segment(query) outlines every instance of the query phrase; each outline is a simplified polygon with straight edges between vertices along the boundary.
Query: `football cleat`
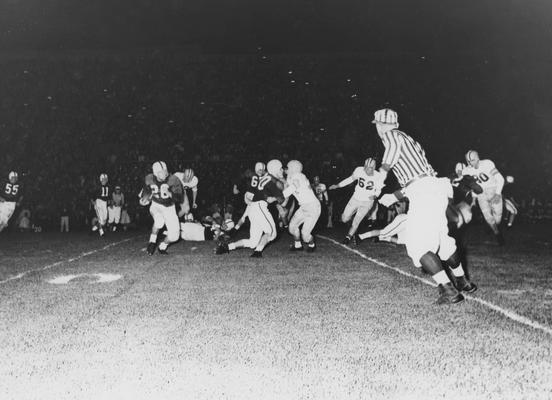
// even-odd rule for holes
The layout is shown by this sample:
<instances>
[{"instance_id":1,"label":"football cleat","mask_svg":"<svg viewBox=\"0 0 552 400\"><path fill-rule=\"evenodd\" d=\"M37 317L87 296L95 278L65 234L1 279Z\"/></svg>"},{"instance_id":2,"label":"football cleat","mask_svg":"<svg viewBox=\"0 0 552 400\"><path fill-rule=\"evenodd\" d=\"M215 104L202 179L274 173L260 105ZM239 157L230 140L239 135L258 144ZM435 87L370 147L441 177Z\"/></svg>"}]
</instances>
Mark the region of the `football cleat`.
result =
<instances>
[{"instance_id":1,"label":"football cleat","mask_svg":"<svg viewBox=\"0 0 552 400\"><path fill-rule=\"evenodd\" d=\"M444 284L439 284L438 287L439 292L439 296L437 300L437 304L453 304L458 303L464 300L464 296L458 292L451 282Z\"/></svg>"},{"instance_id":2,"label":"football cleat","mask_svg":"<svg viewBox=\"0 0 552 400\"><path fill-rule=\"evenodd\" d=\"M96 232L98 230L98 226L96 225L95 224L92 228L92 232Z\"/></svg>"},{"instance_id":3,"label":"football cleat","mask_svg":"<svg viewBox=\"0 0 552 400\"><path fill-rule=\"evenodd\" d=\"M289 251L293 252L304 251L303 246L297 248L293 243L292 245L290 245Z\"/></svg>"},{"instance_id":4,"label":"football cleat","mask_svg":"<svg viewBox=\"0 0 552 400\"><path fill-rule=\"evenodd\" d=\"M501 232L495 235L496 237L497 244L500 246L504 246L505 245L505 241L503 236Z\"/></svg>"},{"instance_id":5,"label":"football cleat","mask_svg":"<svg viewBox=\"0 0 552 400\"><path fill-rule=\"evenodd\" d=\"M262 251L255 251L249 256L252 258L262 258Z\"/></svg>"},{"instance_id":6,"label":"football cleat","mask_svg":"<svg viewBox=\"0 0 552 400\"><path fill-rule=\"evenodd\" d=\"M222 254L229 253L228 243L220 242L215 250L215 254L219 255Z\"/></svg>"},{"instance_id":7,"label":"football cleat","mask_svg":"<svg viewBox=\"0 0 552 400\"><path fill-rule=\"evenodd\" d=\"M311 253L314 252L315 252L316 248L316 244L315 246L308 246L307 248L307 252Z\"/></svg>"},{"instance_id":8,"label":"football cleat","mask_svg":"<svg viewBox=\"0 0 552 400\"><path fill-rule=\"evenodd\" d=\"M100 237L103 237L105 234L104 230L101 228L100 227L99 232Z\"/></svg>"},{"instance_id":9,"label":"football cleat","mask_svg":"<svg viewBox=\"0 0 552 400\"><path fill-rule=\"evenodd\" d=\"M363 240L361 239L360 239L359 235L355 233L353 236L352 241L355 246L361 244L359 243Z\"/></svg>"},{"instance_id":10,"label":"football cleat","mask_svg":"<svg viewBox=\"0 0 552 400\"><path fill-rule=\"evenodd\" d=\"M164 249L160 249L159 247L158 252L158 253L164 255L168 255L167 249L166 248Z\"/></svg>"},{"instance_id":11,"label":"football cleat","mask_svg":"<svg viewBox=\"0 0 552 400\"><path fill-rule=\"evenodd\" d=\"M456 289L461 292L472 293L473 293L477 290L477 286L466 278L466 276L462 276L460 277L454 277L453 283Z\"/></svg>"},{"instance_id":12,"label":"football cleat","mask_svg":"<svg viewBox=\"0 0 552 400\"><path fill-rule=\"evenodd\" d=\"M149 242L146 250L148 255L153 255L155 251L156 247L156 243L150 242Z\"/></svg>"},{"instance_id":13,"label":"football cleat","mask_svg":"<svg viewBox=\"0 0 552 400\"><path fill-rule=\"evenodd\" d=\"M347 235L342 241L341 244L348 245L351 241L351 237Z\"/></svg>"}]
</instances>

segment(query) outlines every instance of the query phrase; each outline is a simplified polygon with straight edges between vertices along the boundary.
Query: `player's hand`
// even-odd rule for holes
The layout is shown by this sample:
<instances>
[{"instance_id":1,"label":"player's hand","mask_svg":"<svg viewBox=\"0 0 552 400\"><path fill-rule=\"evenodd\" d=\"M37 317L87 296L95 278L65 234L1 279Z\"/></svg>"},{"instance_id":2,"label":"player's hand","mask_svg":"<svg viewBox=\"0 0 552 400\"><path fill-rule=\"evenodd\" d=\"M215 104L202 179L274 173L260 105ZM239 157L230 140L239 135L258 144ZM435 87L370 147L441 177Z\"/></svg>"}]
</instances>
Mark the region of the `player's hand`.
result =
<instances>
[{"instance_id":1,"label":"player's hand","mask_svg":"<svg viewBox=\"0 0 552 400\"><path fill-rule=\"evenodd\" d=\"M241 227L241 225L240 224L236 224L234 227L234 228L237 232Z\"/></svg>"},{"instance_id":2,"label":"player's hand","mask_svg":"<svg viewBox=\"0 0 552 400\"><path fill-rule=\"evenodd\" d=\"M197 204L195 203L193 203L192 207L193 209L197 209Z\"/></svg>"},{"instance_id":3,"label":"player's hand","mask_svg":"<svg viewBox=\"0 0 552 400\"><path fill-rule=\"evenodd\" d=\"M386 207L388 207L397 202L398 201L397 197L393 194L385 194L379 199L379 203Z\"/></svg>"},{"instance_id":4,"label":"player's hand","mask_svg":"<svg viewBox=\"0 0 552 400\"><path fill-rule=\"evenodd\" d=\"M340 187L337 186L339 185L332 185L327 189L330 190L334 190Z\"/></svg>"}]
</instances>

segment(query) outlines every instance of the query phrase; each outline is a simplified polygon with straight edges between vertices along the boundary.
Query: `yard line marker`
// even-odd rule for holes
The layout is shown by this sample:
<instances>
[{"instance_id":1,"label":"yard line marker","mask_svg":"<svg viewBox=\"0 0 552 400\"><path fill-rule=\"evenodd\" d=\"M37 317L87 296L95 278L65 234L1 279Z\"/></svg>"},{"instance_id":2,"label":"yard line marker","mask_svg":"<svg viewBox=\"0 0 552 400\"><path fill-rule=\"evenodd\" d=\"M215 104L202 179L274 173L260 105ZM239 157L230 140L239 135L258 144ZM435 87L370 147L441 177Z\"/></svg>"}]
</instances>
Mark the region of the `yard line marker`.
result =
<instances>
[{"instance_id":1,"label":"yard line marker","mask_svg":"<svg viewBox=\"0 0 552 400\"><path fill-rule=\"evenodd\" d=\"M127 242L136 238L136 236L130 238L124 239L120 241L111 243L101 248L81 253L80 255L53 263L37 269L33 269L25 271L0 281L0 284L2 284L20 279L32 273L44 271L63 264L72 262L80 259L87 256L107 249L123 243Z\"/></svg>"},{"instance_id":2,"label":"yard line marker","mask_svg":"<svg viewBox=\"0 0 552 400\"><path fill-rule=\"evenodd\" d=\"M552 336L552 328L551 328L531 319L521 315L515 312L501 307L483 299L464 293L463 292L464 297L476 302L493 310L514 321L530 327L534 329L540 330ZM391 266L377 259L370 257L359 251L342 244L331 238L319 234L318 237L329 241L334 244L339 246L363 258L384 268L389 269L403 275L414 279L433 287L437 287L437 283L417 276L402 270L396 267Z\"/></svg>"}]
</instances>

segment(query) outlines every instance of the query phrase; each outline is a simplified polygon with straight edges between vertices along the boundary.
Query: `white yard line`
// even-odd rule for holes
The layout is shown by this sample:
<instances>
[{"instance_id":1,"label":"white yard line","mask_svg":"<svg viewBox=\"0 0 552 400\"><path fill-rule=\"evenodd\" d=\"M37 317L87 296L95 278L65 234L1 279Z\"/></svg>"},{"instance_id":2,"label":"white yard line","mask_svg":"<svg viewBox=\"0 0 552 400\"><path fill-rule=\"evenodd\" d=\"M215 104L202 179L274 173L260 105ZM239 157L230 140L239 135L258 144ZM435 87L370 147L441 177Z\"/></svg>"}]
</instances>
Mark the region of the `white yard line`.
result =
<instances>
[{"instance_id":1,"label":"white yard line","mask_svg":"<svg viewBox=\"0 0 552 400\"><path fill-rule=\"evenodd\" d=\"M28 270L15 275L3 280L0 280L0 284L4 284L8 282L20 279L32 273L44 271L66 263L69 263L78 260L87 256L107 249L114 246L127 242L136 238L137 237L132 237L120 241L111 243L101 248L81 253L80 255L53 263L47 265L40 268Z\"/></svg>"},{"instance_id":2,"label":"white yard line","mask_svg":"<svg viewBox=\"0 0 552 400\"><path fill-rule=\"evenodd\" d=\"M552 336L552 328L551 328L529 318L523 316L511 310L506 309L483 299L464 293L465 297L501 314L511 320L522 324L537 330L542 331ZM370 257L357 250L344 245L333 239L319 234L318 237L325 239L338 246L384 268L391 270L400 274L434 287L438 286L435 282L422 278L400 269L389 265L377 259Z\"/></svg>"}]
</instances>

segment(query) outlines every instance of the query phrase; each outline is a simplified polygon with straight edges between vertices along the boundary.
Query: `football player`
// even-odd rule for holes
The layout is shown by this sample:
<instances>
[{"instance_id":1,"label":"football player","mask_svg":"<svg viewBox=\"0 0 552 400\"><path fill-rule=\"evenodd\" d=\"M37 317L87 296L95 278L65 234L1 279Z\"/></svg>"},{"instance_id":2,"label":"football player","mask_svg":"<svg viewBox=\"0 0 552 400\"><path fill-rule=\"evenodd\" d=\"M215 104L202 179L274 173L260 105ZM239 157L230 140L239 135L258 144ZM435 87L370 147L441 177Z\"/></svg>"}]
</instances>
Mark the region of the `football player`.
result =
<instances>
[{"instance_id":1,"label":"football player","mask_svg":"<svg viewBox=\"0 0 552 400\"><path fill-rule=\"evenodd\" d=\"M10 219L14 212L16 207L20 204L23 198L21 189L22 188L19 182L18 173L14 171L8 173L8 178L5 182L0 193L0 232L4 230L8 225Z\"/></svg>"},{"instance_id":2,"label":"football player","mask_svg":"<svg viewBox=\"0 0 552 400\"><path fill-rule=\"evenodd\" d=\"M373 209L375 205L375 201L380 194L383 187L387 175L375 170L376 162L373 158L366 159L363 167L358 167L354 170L352 175L335 185L330 185L329 190L333 190L344 187L356 182L355 190L351 198L347 204L342 214L342 222L347 223L354 217L347 235L342 242L344 244L349 244L352 239L356 241L355 235L361 222Z\"/></svg>"},{"instance_id":3,"label":"football player","mask_svg":"<svg viewBox=\"0 0 552 400\"><path fill-rule=\"evenodd\" d=\"M146 205L151 203L149 210L153 220L153 224L149 241L147 248L147 253L152 256L156 250L157 237L159 230L166 226L166 234L164 240L159 244L158 249L160 254L167 254L167 249L170 244L177 241L180 236L180 227L175 205L182 202L183 192L183 188L180 180L174 175L170 175L164 161L156 161L152 167L152 173L145 176L145 183L143 188L139 195L141 205Z\"/></svg>"},{"instance_id":4,"label":"football player","mask_svg":"<svg viewBox=\"0 0 552 400\"><path fill-rule=\"evenodd\" d=\"M455 167L455 174L451 179L451 184L453 188L453 197L449 202L447 209L447 218L449 222L449 227L457 230L468 224L472 218L472 207L474 203L473 194L478 195L482 193L483 189L471 175L463 175L463 171L467 166L461 163L457 163Z\"/></svg>"},{"instance_id":5,"label":"football player","mask_svg":"<svg viewBox=\"0 0 552 400\"><path fill-rule=\"evenodd\" d=\"M258 258L262 257L262 252L267 244L275 239L277 235L276 225L272 216L268 210L268 203L277 202L281 204L284 200L281 181L283 178L283 172L282 163L278 160L270 160L267 165L268 173L252 182L252 186L246 194L247 201L251 201L245 215L250 219L250 234L249 238L230 243L220 242L215 251L216 254L223 254L238 248L250 248L255 250L250 257Z\"/></svg>"},{"instance_id":6,"label":"football player","mask_svg":"<svg viewBox=\"0 0 552 400\"><path fill-rule=\"evenodd\" d=\"M183 198L178 215L181 219L182 216L187 221L191 219L189 215L192 209L196 210L197 206L198 182L198 178L190 167L181 172L177 172L174 174L180 181L184 190L183 193ZM191 191L192 197L192 201L190 206L190 199L189 201L188 191Z\"/></svg>"},{"instance_id":7,"label":"football player","mask_svg":"<svg viewBox=\"0 0 552 400\"><path fill-rule=\"evenodd\" d=\"M111 190L108 184L108 175L105 173L101 173L99 177L100 185L97 189L91 201L93 205L97 219L97 223L93 224L92 231L98 231L100 236L104 236L104 228L107 222L108 214L108 201L110 200Z\"/></svg>"},{"instance_id":8,"label":"football player","mask_svg":"<svg viewBox=\"0 0 552 400\"><path fill-rule=\"evenodd\" d=\"M116 231L121 218L121 210L125 203L125 199L120 186L115 186L114 192L112 194L111 199L109 203L108 210L108 225L111 226L112 231Z\"/></svg>"},{"instance_id":9,"label":"football player","mask_svg":"<svg viewBox=\"0 0 552 400\"><path fill-rule=\"evenodd\" d=\"M226 232L230 231L234 228L234 224L232 220L225 220L222 224L218 224L213 218L208 216L203 221L203 223L195 222L180 222L180 229L181 239L187 241L201 241L216 240Z\"/></svg>"},{"instance_id":10,"label":"football player","mask_svg":"<svg viewBox=\"0 0 552 400\"><path fill-rule=\"evenodd\" d=\"M494 162L488 159L481 160L477 151L471 150L466 153L466 159L468 166L462 170L462 175L471 175L484 191L480 194L476 195L476 200L487 223L495 235L498 245L504 245L504 239L499 227L502 219L503 205L502 191L504 184L504 178L495 166Z\"/></svg>"},{"instance_id":11,"label":"football player","mask_svg":"<svg viewBox=\"0 0 552 400\"><path fill-rule=\"evenodd\" d=\"M332 205L329 198L326 185L320 182L320 176L314 176L313 179L312 188L317 197L321 204L322 208L321 217L320 219L328 229L333 227L332 220Z\"/></svg>"},{"instance_id":12,"label":"football player","mask_svg":"<svg viewBox=\"0 0 552 400\"><path fill-rule=\"evenodd\" d=\"M320 202L314 193L307 178L302 172L303 167L301 162L297 160L290 160L287 165L287 174L286 187L283 193L284 197L289 198L292 194L297 200L299 207L293 215L289 224L289 231L294 239L294 243L290 248L291 251L299 251L304 249L301 240L307 245L307 251L312 252L315 250L315 243L312 231L320 216L321 212L321 207Z\"/></svg>"}]
</instances>

